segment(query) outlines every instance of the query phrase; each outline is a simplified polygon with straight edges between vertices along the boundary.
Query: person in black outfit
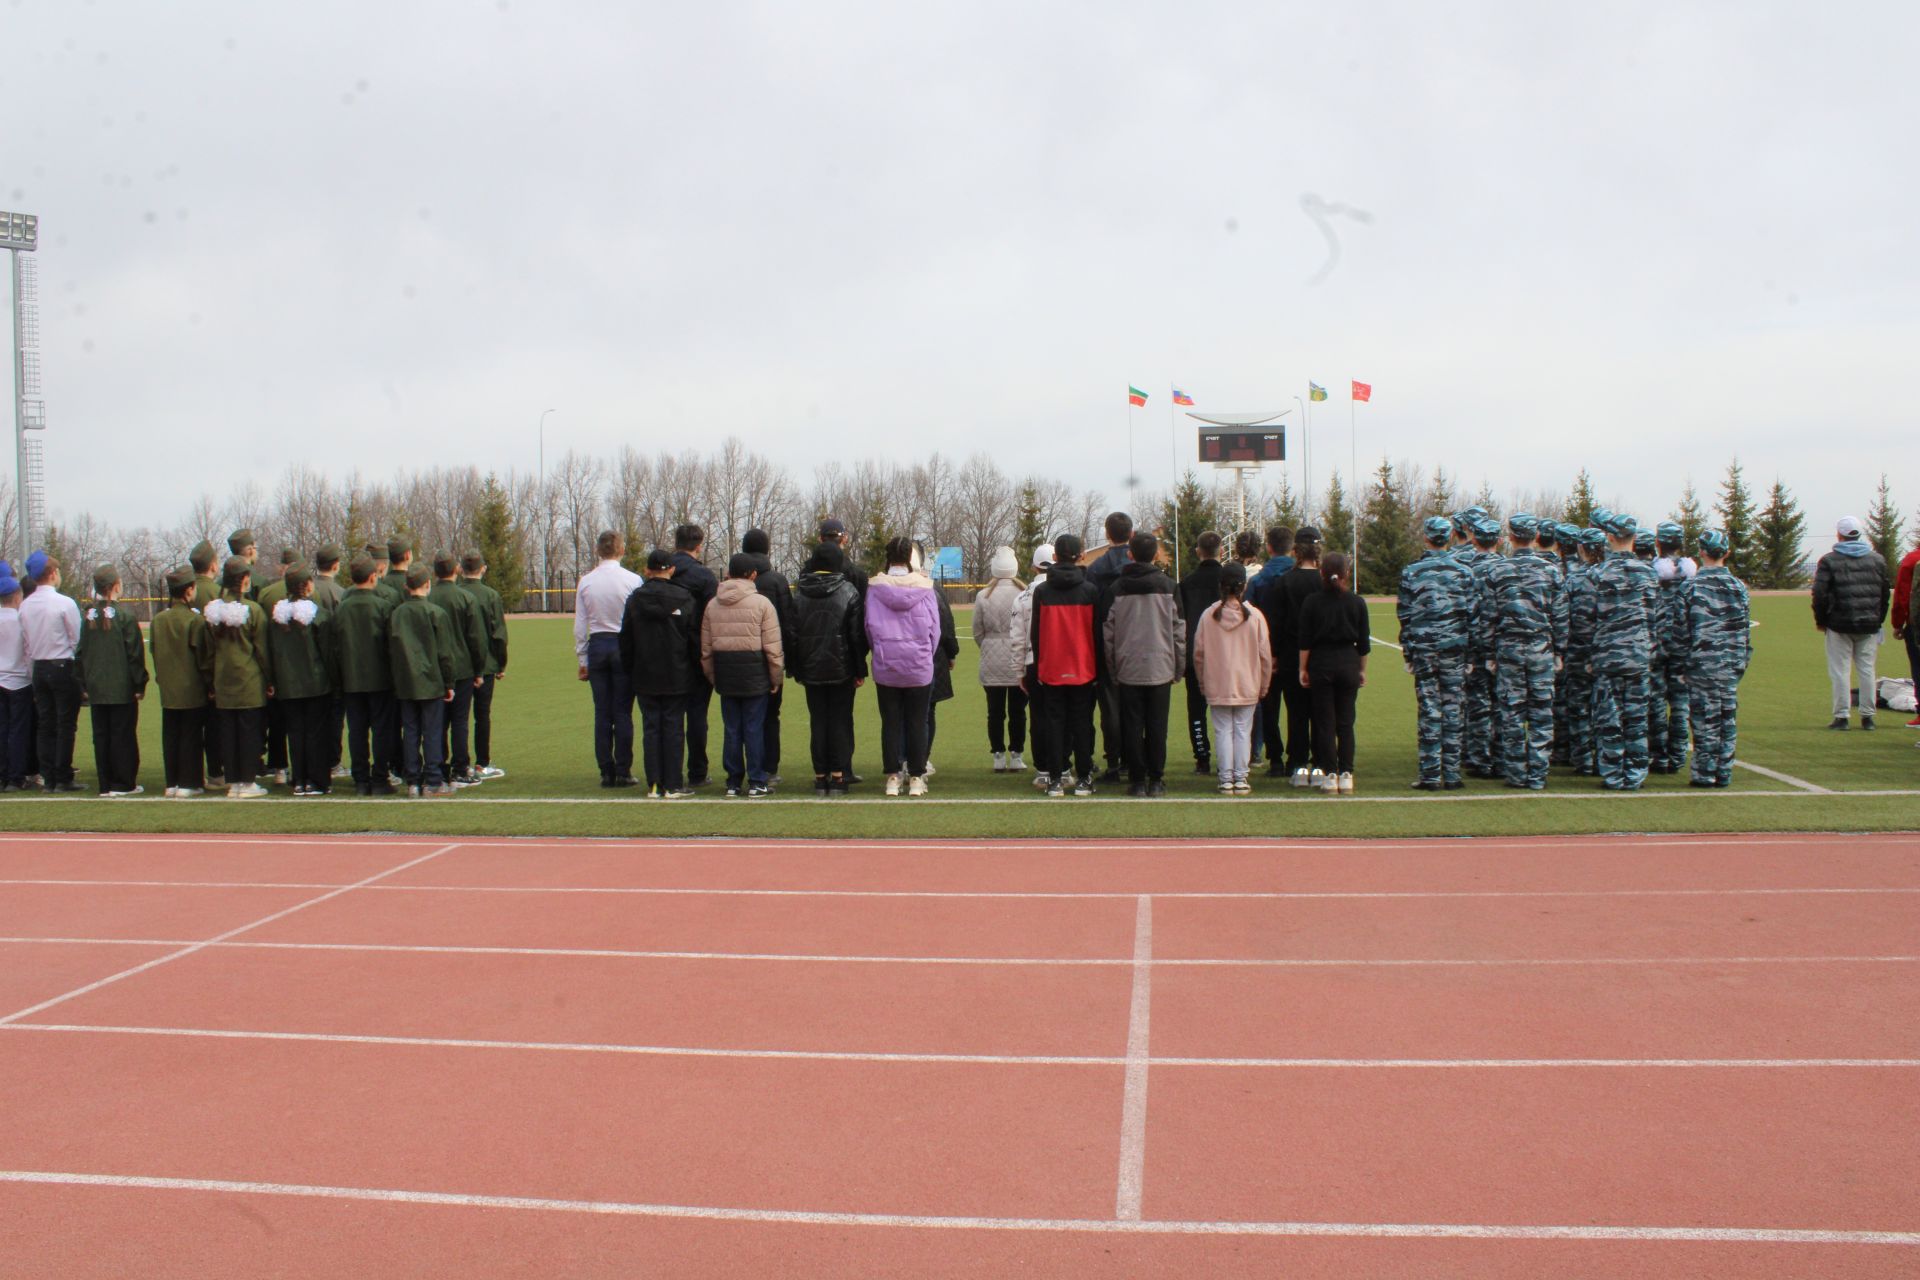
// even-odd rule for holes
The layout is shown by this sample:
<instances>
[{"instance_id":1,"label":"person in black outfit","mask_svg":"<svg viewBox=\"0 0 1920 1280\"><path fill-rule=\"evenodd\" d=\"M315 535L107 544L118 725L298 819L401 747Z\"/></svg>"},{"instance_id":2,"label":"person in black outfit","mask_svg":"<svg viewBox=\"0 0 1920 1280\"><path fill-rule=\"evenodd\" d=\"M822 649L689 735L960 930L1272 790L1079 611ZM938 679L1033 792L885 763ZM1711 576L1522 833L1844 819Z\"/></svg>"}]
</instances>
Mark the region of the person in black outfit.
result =
<instances>
[{"instance_id":1,"label":"person in black outfit","mask_svg":"<svg viewBox=\"0 0 1920 1280\"><path fill-rule=\"evenodd\" d=\"M793 640L793 593L787 577L775 569L770 557L770 537L760 529L749 529L742 538L741 551L752 558L756 571L755 585L757 593L769 599L774 606L779 622L784 654L790 654ZM781 757L781 711L784 686L770 694L763 729L763 766L771 781L777 784Z\"/></svg>"},{"instance_id":2,"label":"person in black outfit","mask_svg":"<svg viewBox=\"0 0 1920 1280\"><path fill-rule=\"evenodd\" d=\"M1370 627L1366 600L1349 589L1349 561L1343 554L1327 554L1321 566L1322 589L1302 602L1297 618L1297 673L1300 683L1311 691L1314 702L1313 729L1316 766L1323 772L1322 789L1330 794L1353 791L1354 733L1357 693L1366 682L1367 657L1370 650Z\"/></svg>"},{"instance_id":3,"label":"person in black outfit","mask_svg":"<svg viewBox=\"0 0 1920 1280\"><path fill-rule=\"evenodd\" d=\"M1206 609L1220 600L1220 556L1223 540L1218 532L1206 531L1197 540L1196 549L1200 557L1199 565L1180 582L1178 589L1182 613L1187 626L1187 651L1185 678L1188 728L1196 765L1195 772L1203 775L1212 773L1212 757L1206 701L1193 669L1194 634L1200 617Z\"/></svg>"},{"instance_id":4,"label":"person in black outfit","mask_svg":"<svg viewBox=\"0 0 1920 1280\"><path fill-rule=\"evenodd\" d=\"M1086 570L1087 579L1105 596L1111 591L1127 564L1131 563L1129 547L1135 527L1128 513L1115 511L1106 517L1103 527L1110 545ZM1106 768L1101 780L1106 783L1117 783L1121 778L1121 765L1124 759L1118 691L1109 674L1103 674L1098 687L1099 719L1103 755Z\"/></svg>"},{"instance_id":5,"label":"person in black outfit","mask_svg":"<svg viewBox=\"0 0 1920 1280\"><path fill-rule=\"evenodd\" d=\"M685 700L704 681L700 665L698 612L693 594L672 581L675 574L675 556L658 547L648 553L642 585L628 596L618 637L620 663L627 672L642 713L643 765L649 795L658 798L690 797L682 771Z\"/></svg>"},{"instance_id":6,"label":"person in black outfit","mask_svg":"<svg viewBox=\"0 0 1920 1280\"><path fill-rule=\"evenodd\" d=\"M1284 771L1292 776L1294 786L1310 786L1313 745L1313 700L1308 690L1299 682L1297 621L1300 608L1304 601L1321 590L1320 567L1320 532L1310 524L1296 530L1293 551L1296 562L1268 594L1274 605L1274 613L1269 619L1276 656L1274 684L1284 698L1287 721L1285 736L1286 756Z\"/></svg>"},{"instance_id":7,"label":"person in black outfit","mask_svg":"<svg viewBox=\"0 0 1920 1280\"><path fill-rule=\"evenodd\" d=\"M936 583L935 593L940 623L940 640L934 654L934 678L928 705L927 747L929 755L928 775L934 773L929 757L937 734L937 707L940 702L950 700L955 696L951 672L960 650L955 619L944 585ZM917 572L922 572L923 548L916 542L913 566ZM904 738L900 742L901 758L905 758Z\"/></svg>"},{"instance_id":8,"label":"person in black outfit","mask_svg":"<svg viewBox=\"0 0 1920 1280\"><path fill-rule=\"evenodd\" d=\"M704 544L704 530L694 523L676 527L671 580L692 595L694 602L693 630L697 639L705 609L717 592L718 580L700 559ZM709 713L713 690L702 671L696 670L693 685L682 700L687 783L692 788L710 783L707 745Z\"/></svg>"},{"instance_id":9,"label":"person in black outfit","mask_svg":"<svg viewBox=\"0 0 1920 1280\"><path fill-rule=\"evenodd\" d=\"M837 542L820 543L802 568L795 603L794 639L786 652L788 669L805 689L811 730L811 750L816 796L847 795L854 751L854 696L866 679L867 640L860 594L846 575L846 557Z\"/></svg>"}]
</instances>

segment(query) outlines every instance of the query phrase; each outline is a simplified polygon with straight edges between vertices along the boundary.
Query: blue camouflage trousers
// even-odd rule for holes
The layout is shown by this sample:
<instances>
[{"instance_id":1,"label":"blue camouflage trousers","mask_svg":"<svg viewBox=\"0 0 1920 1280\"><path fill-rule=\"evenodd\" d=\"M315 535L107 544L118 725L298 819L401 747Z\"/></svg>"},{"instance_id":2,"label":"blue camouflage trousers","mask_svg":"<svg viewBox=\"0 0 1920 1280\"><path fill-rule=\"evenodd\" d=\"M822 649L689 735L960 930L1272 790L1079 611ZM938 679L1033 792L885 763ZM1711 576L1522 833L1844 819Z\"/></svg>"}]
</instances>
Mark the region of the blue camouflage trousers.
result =
<instances>
[{"instance_id":1,"label":"blue camouflage trousers","mask_svg":"<svg viewBox=\"0 0 1920 1280\"><path fill-rule=\"evenodd\" d=\"M1574 664L1569 662L1564 672L1566 693L1565 718L1568 747L1568 762L1580 776L1593 776L1597 773L1592 724L1593 697L1591 676L1587 672L1574 670Z\"/></svg>"},{"instance_id":2,"label":"blue camouflage trousers","mask_svg":"<svg viewBox=\"0 0 1920 1280\"><path fill-rule=\"evenodd\" d=\"M1657 659L1650 670L1650 690L1648 732L1651 767L1660 772L1677 772L1686 765L1688 745L1688 723L1689 703L1685 664Z\"/></svg>"},{"instance_id":3,"label":"blue camouflage trousers","mask_svg":"<svg viewBox=\"0 0 1920 1280\"><path fill-rule=\"evenodd\" d=\"M1463 651L1435 655L1422 659L1423 670L1414 673L1417 710L1419 777L1422 782L1455 783L1461 779L1462 741L1466 680L1466 659Z\"/></svg>"},{"instance_id":4,"label":"blue camouflage trousers","mask_svg":"<svg viewBox=\"0 0 1920 1280\"><path fill-rule=\"evenodd\" d=\"M1593 731L1599 776L1606 789L1639 789L1646 780L1650 764L1646 720L1648 677L1643 669L1624 674L1593 673Z\"/></svg>"},{"instance_id":5,"label":"blue camouflage trousers","mask_svg":"<svg viewBox=\"0 0 1920 1280\"><path fill-rule=\"evenodd\" d=\"M1550 763L1563 765L1572 763L1568 692L1572 679L1570 664L1555 674L1552 712L1553 716L1553 732L1550 753Z\"/></svg>"},{"instance_id":6,"label":"blue camouflage trousers","mask_svg":"<svg viewBox=\"0 0 1920 1280\"><path fill-rule=\"evenodd\" d=\"M1477 775L1491 774L1498 766L1495 748L1492 698L1493 692L1493 675L1486 670L1487 656L1483 655L1471 661L1465 676L1462 739L1462 758L1466 770Z\"/></svg>"},{"instance_id":7,"label":"blue camouflage trousers","mask_svg":"<svg viewBox=\"0 0 1920 1280\"><path fill-rule=\"evenodd\" d=\"M1737 678L1730 673L1707 675L1696 671L1689 674L1687 689L1694 749L1691 775L1693 780L1722 787L1730 785L1736 744Z\"/></svg>"},{"instance_id":8,"label":"blue camouflage trousers","mask_svg":"<svg viewBox=\"0 0 1920 1280\"><path fill-rule=\"evenodd\" d=\"M1498 648L1494 690L1497 704L1497 756L1508 784L1543 790L1549 766L1549 752L1553 735L1554 653L1549 643L1530 645L1502 645Z\"/></svg>"}]
</instances>

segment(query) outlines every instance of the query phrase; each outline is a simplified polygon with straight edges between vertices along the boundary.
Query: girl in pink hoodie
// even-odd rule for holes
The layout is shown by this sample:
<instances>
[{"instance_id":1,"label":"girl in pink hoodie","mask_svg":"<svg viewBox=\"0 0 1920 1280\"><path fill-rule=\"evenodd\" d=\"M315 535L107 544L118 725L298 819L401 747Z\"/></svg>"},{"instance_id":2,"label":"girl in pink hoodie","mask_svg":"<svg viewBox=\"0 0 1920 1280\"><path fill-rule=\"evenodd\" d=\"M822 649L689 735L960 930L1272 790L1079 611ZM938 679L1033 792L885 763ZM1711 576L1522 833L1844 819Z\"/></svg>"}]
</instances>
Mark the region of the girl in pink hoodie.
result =
<instances>
[{"instance_id":1,"label":"girl in pink hoodie","mask_svg":"<svg viewBox=\"0 0 1920 1280\"><path fill-rule=\"evenodd\" d=\"M1232 561L1222 565L1220 575L1221 599L1203 612L1195 632L1193 655L1195 675L1206 700L1215 742L1220 794L1250 794L1248 777L1253 719L1271 683L1274 661L1265 617L1243 601L1248 576L1244 565Z\"/></svg>"}]
</instances>

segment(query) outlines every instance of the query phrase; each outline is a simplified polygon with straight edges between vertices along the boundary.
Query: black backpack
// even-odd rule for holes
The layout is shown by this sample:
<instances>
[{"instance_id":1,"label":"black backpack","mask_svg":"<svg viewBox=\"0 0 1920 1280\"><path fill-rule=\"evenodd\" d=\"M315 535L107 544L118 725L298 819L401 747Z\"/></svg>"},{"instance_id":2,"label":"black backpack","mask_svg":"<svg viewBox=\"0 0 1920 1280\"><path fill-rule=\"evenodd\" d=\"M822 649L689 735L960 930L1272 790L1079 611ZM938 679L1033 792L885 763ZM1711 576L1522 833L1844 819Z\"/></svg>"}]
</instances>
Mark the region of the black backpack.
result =
<instances>
[{"instance_id":1,"label":"black backpack","mask_svg":"<svg viewBox=\"0 0 1920 1280\"><path fill-rule=\"evenodd\" d=\"M841 575L830 575L836 579L830 590L819 590L823 583L818 577L811 581L804 577L794 596L794 652L786 658L794 677L804 684L835 684L852 677L852 656L848 651L846 619L859 600L857 589Z\"/></svg>"}]
</instances>

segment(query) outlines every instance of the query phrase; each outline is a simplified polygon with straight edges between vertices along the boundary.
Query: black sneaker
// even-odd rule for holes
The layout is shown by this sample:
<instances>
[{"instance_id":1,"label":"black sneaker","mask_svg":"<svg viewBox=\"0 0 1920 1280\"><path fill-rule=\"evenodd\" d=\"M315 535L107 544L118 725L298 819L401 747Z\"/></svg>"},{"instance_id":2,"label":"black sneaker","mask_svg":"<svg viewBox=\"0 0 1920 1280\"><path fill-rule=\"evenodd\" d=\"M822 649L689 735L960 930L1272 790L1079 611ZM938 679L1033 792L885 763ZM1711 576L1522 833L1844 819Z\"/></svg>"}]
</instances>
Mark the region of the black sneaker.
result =
<instances>
[{"instance_id":1,"label":"black sneaker","mask_svg":"<svg viewBox=\"0 0 1920 1280\"><path fill-rule=\"evenodd\" d=\"M355 795L362 797L370 797L373 793L373 789L371 783L357 782L355 785Z\"/></svg>"},{"instance_id":2,"label":"black sneaker","mask_svg":"<svg viewBox=\"0 0 1920 1280\"><path fill-rule=\"evenodd\" d=\"M1164 780L1156 778L1148 781L1145 793L1148 798L1164 798L1167 793Z\"/></svg>"},{"instance_id":3,"label":"black sneaker","mask_svg":"<svg viewBox=\"0 0 1920 1280\"><path fill-rule=\"evenodd\" d=\"M1443 785L1440 781L1417 780L1411 784L1411 789L1432 792L1440 791Z\"/></svg>"},{"instance_id":4,"label":"black sneaker","mask_svg":"<svg viewBox=\"0 0 1920 1280\"><path fill-rule=\"evenodd\" d=\"M1861 716L1860 729L1864 731L1873 731L1876 727L1875 717L1870 714Z\"/></svg>"},{"instance_id":5,"label":"black sneaker","mask_svg":"<svg viewBox=\"0 0 1920 1280\"><path fill-rule=\"evenodd\" d=\"M1845 731L1850 727L1846 716L1842 715L1834 717L1828 726L1829 730L1838 731Z\"/></svg>"},{"instance_id":6,"label":"black sneaker","mask_svg":"<svg viewBox=\"0 0 1920 1280\"><path fill-rule=\"evenodd\" d=\"M1143 798L1146 794L1146 787L1144 782L1135 781L1129 783L1125 794L1131 798Z\"/></svg>"},{"instance_id":7,"label":"black sneaker","mask_svg":"<svg viewBox=\"0 0 1920 1280\"><path fill-rule=\"evenodd\" d=\"M1463 780L1457 779L1443 783L1443 789L1447 791L1461 790L1465 788L1465 784Z\"/></svg>"},{"instance_id":8,"label":"black sneaker","mask_svg":"<svg viewBox=\"0 0 1920 1280\"><path fill-rule=\"evenodd\" d=\"M1196 758L1194 773L1202 775L1211 775L1213 771L1210 758L1206 757Z\"/></svg>"},{"instance_id":9,"label":"black sneaker","mask_svg":"<svg viewBox=\"0 0 1920 1280\"><path fill-rule=\"evenodd\" d=\"M1099 777L1099 782L1110 784L1117 784L1123 780L1123 772L1118 766L1110 765Z\"/></svg>"},{"instance_id":10,"label":"black sneaker","mask_svg":"<svg viewBox=\"0 0 1920 1280\"><path fill-rule=\"evenodd\" d=\"M735 785L728 785L725 789L724 794L726 798L739 798L742 794L741 788Z\"/></svg>"},{"instance_id":11,"label":"black sneaker","mask_svg":"<svg viewBox=\"0 0 1920 1280\"><path fill-rule=\"evenodd\" d=\"M689 779L686 784L689 789L699 789L707 787L711 785L713 780L710 776L704 776L697 778Z\"/></svg>"},{"instance_id":12,"label":"black sneaker","mask_svg":"<svg viewBox=\"0 0 1920 1280\"><path fill-rule=\"evenodd\" d=\"M1086 797L1094 795L1096 791L1094 775L1090 772L1079 777L1074 785L1073 792L1076 797Z\"/></svg>"}]
</instances>

